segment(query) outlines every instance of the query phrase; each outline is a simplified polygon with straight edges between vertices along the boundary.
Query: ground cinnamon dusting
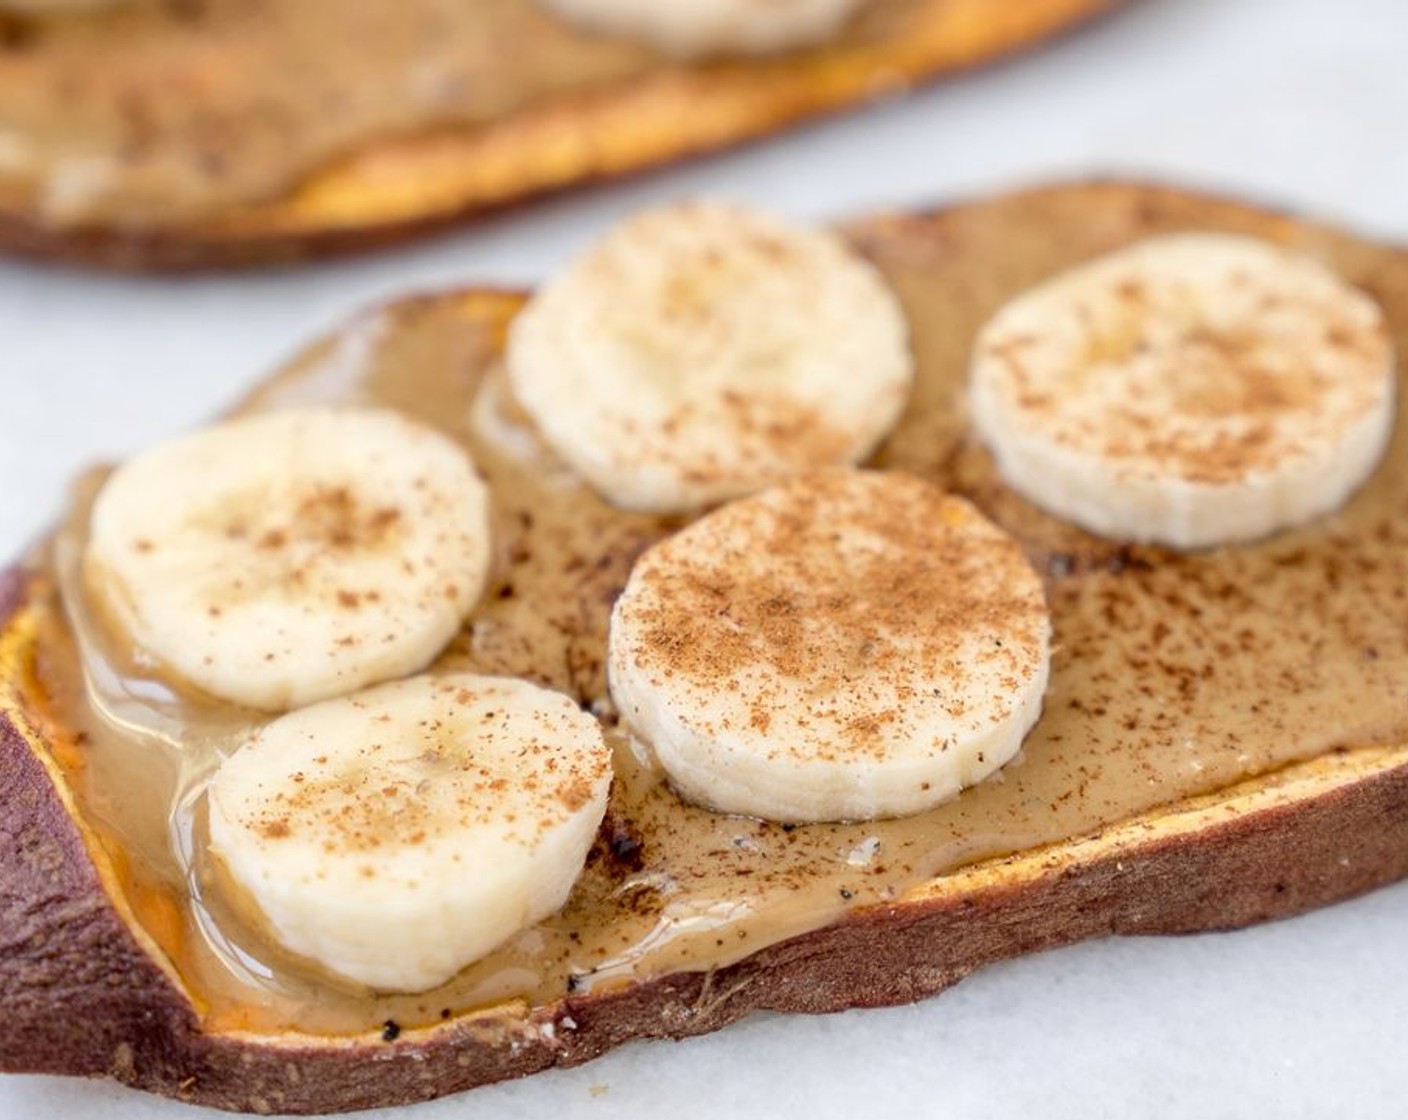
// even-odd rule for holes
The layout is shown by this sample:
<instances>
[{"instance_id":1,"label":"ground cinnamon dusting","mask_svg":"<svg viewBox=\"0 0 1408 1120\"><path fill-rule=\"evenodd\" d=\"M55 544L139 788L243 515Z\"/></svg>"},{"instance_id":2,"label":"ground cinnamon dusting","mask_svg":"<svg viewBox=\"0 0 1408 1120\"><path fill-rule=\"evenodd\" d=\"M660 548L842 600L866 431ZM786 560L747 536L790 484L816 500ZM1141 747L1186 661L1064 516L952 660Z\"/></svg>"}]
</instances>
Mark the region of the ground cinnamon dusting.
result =
<instances>
[{"instance_id":1,"label":"ground cinnamon dusting","mask_svg":"<svg viewBox=\"0 0 1408 1120\"><path fill-rule=\"evenodd\" d=\"M1298 259L1240 241L1209 246L1208 257L1190 265L1188 240L1176 238L1096 261L1024 295L992 319L978 339L975 371L1001 405L1008 422L1070 452L1112 458L1109 468L1212 485L1239 481L1335 442L1380 400L1392 358L1386 325L1375 307ZM1130 276L1161 251L1172 274L1148 285ZM1053 328L1043 340L1035 324L1073 316L1080 329L1065 336ZM1217 253L1250 253L1256 267L1229 266Z\"/></svg>"},{"instance_id":2,"label":"ground cinnamon dusting","mask_svg":"<svg viewBox=\"0 0 1408 1120\"><path fill-rule=\"evenodd\" d=\"M654 680L684 678L702 689L729 690L729 682L745 681L757 694L747 721L759 733L767 733L779 708L796 703L757 686L765 678L802 682L816 717L838 722L846 734L826 748L839 753L883 752L887 726L904 723L919 698L914 679L946 681L955 697L946 706L956 719L966 713L958 695L975 666L1003 665L1013 687L1034 666L1046 614L1041 592L1017 543L986 524L969 505L911 476L836 471L810 477L715 512L644 554L632 582L640 591L623 598L620 618L637 626L628 657ZM896 706L878 707L873 681L884 681Z\"/></svg>"}]
</instances>

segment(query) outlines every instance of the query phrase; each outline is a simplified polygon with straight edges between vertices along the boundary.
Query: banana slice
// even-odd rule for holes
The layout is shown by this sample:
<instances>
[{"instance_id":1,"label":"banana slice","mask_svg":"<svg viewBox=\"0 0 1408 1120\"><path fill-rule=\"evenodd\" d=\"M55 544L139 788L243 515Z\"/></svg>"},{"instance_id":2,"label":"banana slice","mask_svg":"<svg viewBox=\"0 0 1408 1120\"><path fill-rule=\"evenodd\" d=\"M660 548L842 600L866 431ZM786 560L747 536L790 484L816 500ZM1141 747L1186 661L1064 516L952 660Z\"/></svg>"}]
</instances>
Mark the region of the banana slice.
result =
<instances>
[{"instance_id":1,"label":"banana slice","mask_svg":"<svg viewBox=\"0 0 1408 1120\"><path fill-rule=\"evenodd\" d=\"M687 799L723 811L789 822L867 819L913 813L933 806L989 775L1013 756L1039 713L1048 672L1049 619L1040 582L1016 542L966 504L909 475L837 470L810 476L723 507L641 555L613 612L608 657L611 693L626 725L649 746L676 789Z\"/></svg>"},{"instance_id":2,"label":"banana slice","mask_svg":"<svg viewBox=\"0 0 1408 1120\"><path fill-rule=\"evenodd\" d=\"M547 8L565 20L601 32L644 41L674 56L687 58L720 53L766 53L818 43L833 37L867 0L643 0L539 0Z\"/></svg>"},{"instance_id":3,"label":"banana slice","mask_svg":"<svg viewBox=\"0 0 1408 1120\"><path fill-rule=\"evenodd\" d=\"M209 786L209 850L280 945L338 977L379 990L419 991L434 987L520 930L558 910L569 895L606 809L612 762L599 725L570 698L520 680L459 674L415 677L302 709L269 723L220 767Z\"/></svg>"},{"instance_id":4,"label":"banana slice","mask_svg":"<svg viewBox=\"0 0 1408 1120\"><path fill-rule=\"evenodd\" d=\"M1382 313L1374 302L1311 260L1263 242L1228 235L1186 234L1153 239L1063 274L1011 302L993 317L978 337L971 373L972 421L1012 488L1056 515L1106 536L1190 548L1252 540L1333 511L1370 475L1387 446L1394 417L1393 357Z\"/></svg>"},{"instance_id":5,"label":"banana slice","mask_svg":"<svg viewBox=\"0 0 1408 1120\"><path fill-rule=\"evenodd\" d=\"M256 415L205 429L140 455L113 473L93 506L84 572L88 589L121 634L142 654L212 696L269 711L295 707L423 668L446 645L482 592L490 562L487 492L465 452L449 438L390 411L325 409Z\"/></svg>"},{"instance_id":6,"label":"banana slice","mask_svg":"<svg viewBox=\"0 0 1408 1120\"><path fill-rule=\"evenodd\" d=\"M682 512L741 495L818 467L854 463L866 457L896 421L906 402L913 375L903 311L876 271L829 233L806 230L731 206L695 203L648 212L627 222L542 290L513 324L506 360L513 391L559 456L618 507L653 512Z\"/></svg>"}]
</instances>

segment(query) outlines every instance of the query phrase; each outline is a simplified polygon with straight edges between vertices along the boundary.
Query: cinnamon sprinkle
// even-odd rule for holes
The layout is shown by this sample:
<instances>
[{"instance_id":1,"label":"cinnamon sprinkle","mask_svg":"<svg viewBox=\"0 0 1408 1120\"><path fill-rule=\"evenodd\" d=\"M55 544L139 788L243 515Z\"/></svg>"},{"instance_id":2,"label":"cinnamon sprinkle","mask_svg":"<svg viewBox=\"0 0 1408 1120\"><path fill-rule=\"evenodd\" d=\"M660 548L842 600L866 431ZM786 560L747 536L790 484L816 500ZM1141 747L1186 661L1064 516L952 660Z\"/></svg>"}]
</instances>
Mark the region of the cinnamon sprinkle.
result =
<instances>
[{"instance_id":1,"label":"cinnamon sprinkle","mask_svg":"<svg viewBox=\"0 0 1408 1120\"><path fill-rule=\"evenodd\" d=\"M821 749L882 754L891 734L903 734L913 708L938 703L956 720L972 714L957 699L971 673L980 669L1015 681L1028 677L1037 661L1047 616L1040 585L1016 542L987 522L969 504L909 475L836 471L818 474L717 511L643 555L621 605L623 627L638 635L627 653L644 674L712 692L728 692L730 683L747 680L753 699L746 722L759 738L766 737L784 704L759 681L801 682L815 717L840 728L843 738ZM925 697L920 681L944 682ZM1005 707L998 697L987 716L994 720ZM771 747L786 752L785 740Z\"/></svg>"}]
</instances>

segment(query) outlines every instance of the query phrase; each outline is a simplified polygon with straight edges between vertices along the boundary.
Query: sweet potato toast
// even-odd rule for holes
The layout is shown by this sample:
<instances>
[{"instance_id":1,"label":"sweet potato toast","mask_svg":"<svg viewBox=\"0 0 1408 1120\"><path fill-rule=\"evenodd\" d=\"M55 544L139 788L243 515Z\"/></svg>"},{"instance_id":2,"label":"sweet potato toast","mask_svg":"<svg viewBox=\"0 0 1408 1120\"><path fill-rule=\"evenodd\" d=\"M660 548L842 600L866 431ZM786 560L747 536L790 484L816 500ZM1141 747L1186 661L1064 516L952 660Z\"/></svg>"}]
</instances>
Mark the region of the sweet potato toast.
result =
<instances>
[{"instance_id":1,"label":"sweet potato toast","mask_svg":"<svg viewBox=\"0 0 1408 1120\"><path fill-rule=\"evenodd\" d=\"M103 1077L204 1104L251 1111L332 1112L422 1099L589 1058L632 1038L701 1034L761 1008L812 1012L907 1001L942 990L989 961L1102 934L1176 932L1240 926L1321 906L1408 874L1408 748L1401 694L1408 667L1408 573L1400 560L1408 531L1408 429L1402 424L1374 479L1339 513L1251 546L1188 554L1119 546L1053 521L1006 490L965 428L961 388L971 334L994 305L1056 269L1148 234L1190 228L1234 230L1297 246L1377 296L1401 346L1408 254L1237 203L1163 188L1097 183L1044 189L936 212L856 221L846 231L894 283L909 314L921 376L912 408L875 463L919 471L967 495L1018 537L1046 578L1058 645L1045 712L1018 762L938 811L904 824L776 829L688 809L665 794L646 804L618 796L574 900L540 931L544 944L565 931L590 944L594 924L627 926L638 916L609 909L616 889L674 869L669 824L744 830L763 855L718 855L710 889L735 888L765 910L779 899L758 883L776 858L847 899L803 924L750 925L752 940L679 958L639 956L630 970L583 969L543 957L543 983L486 1003L433 992L421 1010L405 1002L356 1005L364 1026L349 1031L240 1012L218 970L189 946L191 900L171 895L137 859L101 795L102 751L66 678L66 627L45 550L12 569L0 590L0 751L9 780L0 801L7 842L0 850L0 1067ZM443 413L448 393L469 397L494 371L503 331L522 297L481 290L397 303L310 349L243 406L361 395ZM563 527L527 530L513 541L512 595L493 594L478 618L481 636L561 594L573 625L518 668L589 700L601 690L599 655L606 610L638 546L671 527L604 511L576 565L533 558ZM876 833L896 859L872 874L827 867L821 853ZM520 646L480 642L445 657L510 671ZM919 833L936 873L898 857ZM566 506L590 504L589 494L567 489Z\"/></svg>"},{"instance_id":2,"label":"sweet potato toast","mask_svg":"<svg viewBox=\"0 0 1408 1120\"><path fill-rule=\"evenodd\" d=\"M239 6L215 6L203 26L183 12L114 13L111 23L50 36L42 21L0 16L0 121L18 142L0 153L0 250L87 265L139 270L254 265L364 250L570 186L608 179L768 135L814 117L852 107L1041 41L1116 6L1118 0L880 0L837 41L781 56L684 65L633 48L562 33L527 0L503 0L459 9L466 46L507 36L516 42L471 76L504 91L472 95L465 103L394 112L383 104L316 112L317 132L268 124L255 96L282 64L262 57ZM382 39L369 14L344 30L338 42ZM380 19L402 19L401 6L390 5ZM110 197L89 197L104 176ZM189 105L172 109L175 90ZM128 60L108 65L110 52Z\"/></svg>"}]
</instances>

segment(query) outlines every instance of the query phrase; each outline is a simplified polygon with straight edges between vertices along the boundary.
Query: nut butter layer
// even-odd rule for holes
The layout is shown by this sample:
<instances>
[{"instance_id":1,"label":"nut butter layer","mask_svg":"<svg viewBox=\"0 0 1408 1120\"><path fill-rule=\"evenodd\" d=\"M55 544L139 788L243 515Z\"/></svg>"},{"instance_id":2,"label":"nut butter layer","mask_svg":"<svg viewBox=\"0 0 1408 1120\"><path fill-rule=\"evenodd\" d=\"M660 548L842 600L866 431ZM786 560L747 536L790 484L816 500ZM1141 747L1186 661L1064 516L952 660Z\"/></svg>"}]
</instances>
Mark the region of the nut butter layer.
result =
<instances>
[{"instance_id":1,"label":"nut butter layer","mask_svg":"<svg viewBox=\"0 0 1408 1120\"><path fill-rule=\"evenodd\" d=\"M329 0L252 5L239 0L217 0L200 6L136 3L86 15L0 16L0 246L13 252L121 268L175 268L272 262L363 249L542 194L655 166L763 136L1030 45L1117 5L1113 0L874 0L828 44L773 57L685 64L625 40L576 32L532 0L365 0L354 8Z\"/></svg>"},{"instance_id":2,"label":"nut butter layer","mask_svg":"<svg viewBox=\"0 0 1408 1120\"><path fill-rule=\"evenodd\" d=\"M872 219L849 233L898 290L912 325L919 371L913 405L875 460L957 490L1016 537L1044 577L1056 649L1044 716L1002 777L911 820L787 828L690 809L619 739L617 784L589 867L563 912L425 996L382 998L323 990L221 912L196 852L203 762L233 730L216 711L130 689L136 669L86 633L81 598L66 616L57 589L83 527L82 502L52 552L11 576L12 613L3 633L6 768L21 778L0 805L17 843L0 859L0 906L9 949L0 959L0 988L15 1011L0 1026L5 1068L109 1074L132 1084L228 1108L327 1111L417 1099L592 1056L630 1037L698 1034L761 1007L814 1011L906 1000L941 989L989 960L1106 932L1190 930L1243 924L1323 904L1408 873L1408 751L1400 693L1408 662L1402 554L1408 527L1408 443L1403 422L1380 470L1341 512L1254 546L1189 555L1114 546L1044 515L1005 488L965 423L962 390L973 332L1000 302L1047 275L1149 234L1196 227L1248 233L1297 247L1379 298L1401 345L1408 255L1206 196L1124 185L1058 187L920 216ZM519 296L467 293L394 305L313 348L246 402L252 408L348 399L401 407L443 424L470 447L492 486L500 554L491 589L440 666L525 676L568 691L605 714L605 618L636 554L680 523L607 508L550 456L506 394L497 354ZM82 1000L96 1026L81 1043L55 1029L55 996ZM141 744L111 733L99 708L146 723ZM81 655L111 670L94 692L80 687ZM240 971L232 946L260 965Z\"/></svg>"}]
</instances>

